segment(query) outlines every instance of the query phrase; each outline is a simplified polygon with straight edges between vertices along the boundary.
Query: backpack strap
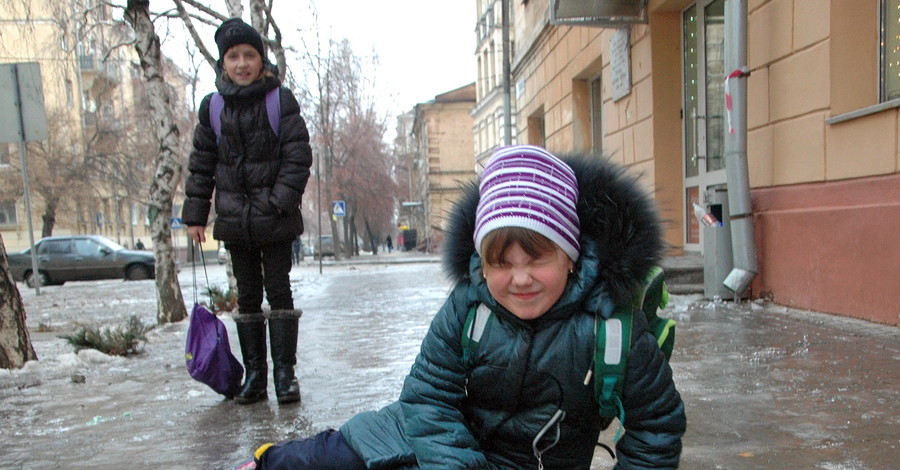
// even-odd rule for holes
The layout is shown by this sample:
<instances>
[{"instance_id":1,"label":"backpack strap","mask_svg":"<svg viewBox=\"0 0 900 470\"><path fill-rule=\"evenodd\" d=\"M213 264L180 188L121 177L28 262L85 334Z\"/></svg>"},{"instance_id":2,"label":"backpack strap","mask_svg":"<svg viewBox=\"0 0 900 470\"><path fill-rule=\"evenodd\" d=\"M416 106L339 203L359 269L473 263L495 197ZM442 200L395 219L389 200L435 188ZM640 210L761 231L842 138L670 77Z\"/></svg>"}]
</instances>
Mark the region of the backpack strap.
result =
<instances>
[{"instance_id":1,"label":"backpack strap","mask_svg":"<svg viewBox=\"0 0 900 470\"><path fill-rule=\"evenodd\" d=\"M493 314L489 308L483 304L479 304L470 308L467 318L464 324L461 342L463 353L462 357L464 364L467 364L473 359L478 347L479 342L489 323L493 317Z\"/></svg>"},{"instance_id":2,"label":"backpack strap","mask_svg":"<svg viewBox=\"0 0 900 470\"><path fill-rule=\"evenodd\" d=\"M269 123L276 136L279 135L281 113L280 104L280 87L275 87L266 94L266 106Z\"/></svg>"},{"instance_id":3,"label":"backpack strap","mask_svg":"<svg viewBox=\"0 0 900 470\"><path fill-rule=\"evenodd\" d=\"M209 107L209 116L210 124L216 136L217 144L221 135L221 114L224 108L224 98L219 92L214 92L211 97Z\"/></svg>"},{"instance_id":4,"label":"backpack strap","mask_svg":"<svg viewBox=\"0 0 900 470\"><path fill-rule=\"evenodd\" d=\"M636 286L631 303L616 308L610 318L603 320L599 317L595 318L595 325L594 390L598 402L600 415L606 417L618 417L619 427L613 441L618 442L622 434L625 419L622 399L623 395L627 361L630 353L634 316L641 313L646 319L648 328L655 337L660 348L668 361L674 345L674 320L660 317L657 313L658 308L665 308L668 303L668 293L663 270L659 267L654 267L642 283Z\"/></svg>"},{"instance_id":5,"label":"backpack strap","mask_svg":"<svg viewBox=\"0 0 900 470\"><path fill-rule=\"evenodd\" d=\"M266 94L265 102L268 120L270 125L276 136L279 135L281 111L280 106L280 87L275 87ZM216 92L212 94L210 101L209 112L210 124L216 136L217 144L221 136L221 115L224 109L224 98L220 93Z\"/></svg>"},{"instance_id":6,"label":"backpack strap","mask_svg":"<svg viewBox=\"0 0 900 470\"><path fill-rule=\"evenodd\" d=\"M657 339L658 344L665 356L669 361L674 347L675 328L676 322L672 319L660 317L657 313L658 309L663 309L668 305L669 296L663 270L657 266L651 270L644 282L642 296L639 306L646 318L649 330Z\"/></svg>"},{"instance_id":7,"label":"backpack strap","mask_svg":"<svg viewBox=\"0 0 900 470\"><path fill-rule=\"evenodd\" d=\"M599 415L606 417L618 417L620 422L620 427L614 440L618 440L621 434L621 427L624 422L624 409L621 399L624 389L626 366L631 344L631 335L633 324L632 312L630 306L623 308L617 308L611 317L605 320L595 317L595 329L594 390L599 407Z\"/></svg>"}]
</instances>

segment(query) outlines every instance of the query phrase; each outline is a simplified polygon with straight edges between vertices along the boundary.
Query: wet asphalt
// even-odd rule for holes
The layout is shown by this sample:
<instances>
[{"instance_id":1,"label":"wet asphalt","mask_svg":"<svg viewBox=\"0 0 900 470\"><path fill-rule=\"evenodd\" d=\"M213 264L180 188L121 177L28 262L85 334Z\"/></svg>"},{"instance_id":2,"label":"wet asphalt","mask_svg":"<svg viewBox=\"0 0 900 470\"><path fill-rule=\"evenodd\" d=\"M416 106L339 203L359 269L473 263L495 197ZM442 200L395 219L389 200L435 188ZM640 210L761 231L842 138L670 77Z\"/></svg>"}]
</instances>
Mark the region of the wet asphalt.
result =
<instances>
[{"instance_id":1,"label":"wet asphalt","mask_svg":"<svg viewBox=\"0 0 900 470\"><path fill-rule=\"evenodd\" d=\"M395 254L322 265L309 260L293 269L291 277L296 304L305 311L300 322L297 372L301 383L302 403L278 406L270 382L269 401L243 407L224 399L186 375L183 357L187 321L156 327L140 355L116 359L85 351L76 356L58 335L70 332L80 324L116 326L132 314L154 324L156 312L153 281L93 281L46 287L39 297L19 283L28 314L28 323L40 361L17 371L0 371L0 468L44 469L67 468L148 468L203 469L232 467L264 442L306 436L340 424L359 411L374 409L394 401L431 319L451 288L434 258ZM678 321L672 367L689 416L681 469L770 469L883 470L900 468L900 329L831 315L793 310L767 303L713 303L697 296L675 296L664 314ZM615 463L599 447L591 470L610 469ZM187 302L192 298L192 272L185 266L179 275ZM208 270L211 284L225 286L224 267L212 264ZM235 355L239 356L233 321L226 319ZM612 429L600 437L611 442Z\"/></svg>"}]
</instances>

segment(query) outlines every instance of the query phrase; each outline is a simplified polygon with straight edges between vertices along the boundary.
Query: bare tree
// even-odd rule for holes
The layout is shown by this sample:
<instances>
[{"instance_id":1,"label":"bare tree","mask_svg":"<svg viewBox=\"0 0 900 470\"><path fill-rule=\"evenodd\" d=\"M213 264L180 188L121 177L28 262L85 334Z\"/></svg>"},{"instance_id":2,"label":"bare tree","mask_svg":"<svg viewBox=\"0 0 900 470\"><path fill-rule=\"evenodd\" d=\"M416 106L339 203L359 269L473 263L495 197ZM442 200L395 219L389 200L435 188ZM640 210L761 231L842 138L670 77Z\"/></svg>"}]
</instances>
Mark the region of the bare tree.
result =
<instances>
[{"instance_id":1,"label":"bare tree","mask_svg":"<svg viewBox=\"0 0 900 470\"><path fill-rule=\"evenodd\" d=\"M346 154L340 150L337 140L337 130L342 116L347 114L355 78L359 76L354 74L359 71L358 60L353 54L348 41L337 42L320 37L316 28L315 44L303 43L303 55L312 83L302 90L303 101L312 107L311 117L308 121L312 136L311 143L317 156L316 171L322 193L318 202L329 209L331 228L335 249L335 258L341 258L341 240L336 221L331 211L331 201L337 199L339 195L333 176L335 168L340 166ZM316 18L314 10L311 15Z\"/></svg>"},{"instance_id":2,"label":"bare tree","mask_svg":"<svg viewBox=\"0 0 900 470\"><path fill-rule=\"evenodd\" d=\"M217 59L210 51L215 49L206 47L207 38L201 37L196 28L195 22L216 26L229 18L242 16L243 8L241 0L226 0L227 14L222 14L207 6L205 2L201 2L194 0L173 0L178 15L200 52L213 69L217 69L216 63ZM272 15L272 0L267 4L265 0L250 0L251 24L263 37L264 41L272 51L279 71L279 79L284 80L287 68L287 63L281 30ZM269 37L268 32L270 27L275 37Z\"/></svg>"},{"instance_id":3,"label":"bare tree","mask_svg":"<svg viewBox=\"0 0 900 470\"><path fill-rule=\"evenodd\" d=\"M128 0L124 16L133 29L135 37L134 45L138 55L146 84L149 104L155 125L155 132L159 145L155 171L150 190L149 216L157 266L156 280L158 304L157 318L159 323L178 322L187 316L177 276L169 222L175 190L181 179L182 173L181 154L179 150L180 133L172 114L169 92L164 80L159 40L149 14L149 0Z\"/></svg>"},{"instance_id":4,"label":"bare tree","mask_svg":"<svg viewBox=\"0 0 900 470\"><path fill-rule=\"evenodd\" d=\"M20 293L15 282L9 272L6 252L2 237L0 235L0 368L6 369L21 368L28 360L37 360L37 356L33 348L26 325L26 314Z\"/></svg>"},{"instance_id":5,"label":"bare tree","mask_svg":"<svg viewBox=\"0 0 900 470\"><path fill-rule=\"evenodd\" d=\"M348 202L348 227L351 234L364 232L366 245L378 240L388 232L399 190L398 186L391 178L392 157L383 139L385 131L384 121L378 114L371 103L367 107L353 106L348 115L341 119L341 124L337 132L337 145L348 157L341 161L341 166L336 169L334 176L342 198ZM351 247L355 251L356 243Z\"/></svg>"}]
</instances>

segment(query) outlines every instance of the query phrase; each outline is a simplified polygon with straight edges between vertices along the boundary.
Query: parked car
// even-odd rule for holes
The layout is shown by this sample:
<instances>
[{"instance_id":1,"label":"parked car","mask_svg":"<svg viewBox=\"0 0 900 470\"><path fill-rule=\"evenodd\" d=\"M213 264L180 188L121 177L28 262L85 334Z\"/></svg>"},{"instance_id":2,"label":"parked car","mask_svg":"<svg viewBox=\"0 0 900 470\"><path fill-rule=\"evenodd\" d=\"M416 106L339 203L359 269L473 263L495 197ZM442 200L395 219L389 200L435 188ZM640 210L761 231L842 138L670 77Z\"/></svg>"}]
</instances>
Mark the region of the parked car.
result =
<instances>
[{"instance_id":1,"label":"parked car","mask_svg":"<svg viewBox=\"0 0 900 470\"><path fill-rule=\"evenodd\" d=\"M334 256L334 246L333 237L330 235L323 235L319 237L320 241L316 241L315 245L313 246L313 250L315 254L315 259L318 259L323 256ZM321 246L321 252L319 251Z\"/></svg>"},{"instance_id":2,"label":"parked car","mask_svg":"<svg viewBox=\"0 0 900 470\"><path fill-rule=\"evenodd\" d=\"M42 285L61 285L68 281L122 278L126 280L139 280L155 278L155 259L153 254L145 251L128 250L106 237L93 235L47 237L42 239L35 244L38 266L38 276ZM9 271L15 280L24 282L30 287L34 287L35 279L32 266L31 249L29 248L19 253L8 255Z\"/></svg>"}]
</instances>

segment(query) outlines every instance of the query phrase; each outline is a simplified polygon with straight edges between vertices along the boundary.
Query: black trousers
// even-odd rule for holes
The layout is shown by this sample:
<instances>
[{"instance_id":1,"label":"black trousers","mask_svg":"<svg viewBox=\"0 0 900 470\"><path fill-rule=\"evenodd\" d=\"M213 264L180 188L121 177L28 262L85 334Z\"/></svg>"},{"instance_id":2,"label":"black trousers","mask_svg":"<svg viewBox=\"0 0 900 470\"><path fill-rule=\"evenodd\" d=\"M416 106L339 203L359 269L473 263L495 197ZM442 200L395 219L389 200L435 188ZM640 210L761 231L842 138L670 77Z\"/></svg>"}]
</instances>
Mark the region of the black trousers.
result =
<instances>
[{"instance_id":1,"label":"black trousers","mask_svg":"<svg viewBox=\"0 0 900 470\"><path fill-rule=\"evenodd\" d=\"M259 246L230 243L224 244L230 253L238 289L238 309L241 314L261 313L264 293L272 310L293 310L294 306L291 292L289 275L292 265L292 239L284 242Z\"/></svg>"}]
</instances>

